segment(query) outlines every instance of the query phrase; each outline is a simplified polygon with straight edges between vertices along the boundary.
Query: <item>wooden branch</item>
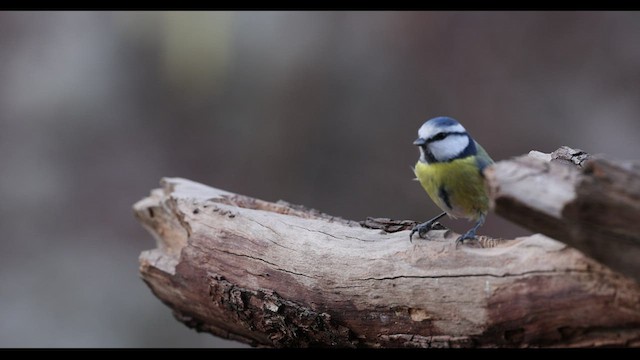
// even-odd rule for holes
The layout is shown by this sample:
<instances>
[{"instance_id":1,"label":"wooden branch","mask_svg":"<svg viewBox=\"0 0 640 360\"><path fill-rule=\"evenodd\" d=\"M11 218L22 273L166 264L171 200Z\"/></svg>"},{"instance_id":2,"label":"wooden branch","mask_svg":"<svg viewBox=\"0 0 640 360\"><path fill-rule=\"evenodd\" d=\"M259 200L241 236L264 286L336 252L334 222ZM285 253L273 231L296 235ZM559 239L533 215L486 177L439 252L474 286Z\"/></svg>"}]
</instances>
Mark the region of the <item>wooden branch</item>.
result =
<instances>
[{"instance_id":1,"label":"wooden branch","mask_svg":"<svg viewBox=\"0 0 640 360\"><path fill-rule=\"evenodd\" d=\"M640 281L640 163L616 161L592 157L580 150L563 147L550 154L534 153L498 163L485 172L494 202L494 212L514 222L568 244L611 268Z\"/></svg>"},{"instance_id":2,"label":"wooden branch","mask_svg":"<svg viewBox=\"0 0 640 360\"><path fill-rule=\"evenodd\" d=\"M178 320L195 329L256 346L279 347L333 346L346 347L415 347L640 346L640 286L631 279L612 271L561 243L541 235L507 241L483 238L476 243L455 248L456 234L446 229L429 231L429 240L408 240L408 230L414 222L369 219L364 226L283 202L273 203L234 194L182 179L171 178L162 180L162 187L133 206L136 216L157 240L157 248L142 253L140 257L141 276L155 295L171 308Z\"/></svg>"}]
</instances>

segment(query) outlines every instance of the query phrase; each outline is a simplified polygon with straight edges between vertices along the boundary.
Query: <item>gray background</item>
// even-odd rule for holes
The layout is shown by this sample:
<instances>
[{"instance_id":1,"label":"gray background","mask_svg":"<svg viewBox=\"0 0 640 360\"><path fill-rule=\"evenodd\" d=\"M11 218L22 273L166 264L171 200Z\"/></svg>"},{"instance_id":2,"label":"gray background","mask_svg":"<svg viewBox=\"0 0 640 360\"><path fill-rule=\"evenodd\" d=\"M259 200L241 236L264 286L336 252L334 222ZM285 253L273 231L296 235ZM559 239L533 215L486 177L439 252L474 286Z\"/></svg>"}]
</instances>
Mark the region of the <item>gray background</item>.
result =
<instances>
[{"instance_id":1,"label":"gray background","mask_svg":"<svg viewBox=\"0 0 640 360\"><path fill-rule=\"evenodd\" d=\"M137 255L155 243L133 218L131 204L147 195L163 176L180 176L239 193L273 201L282 199L355 220L371 216L425 220L437 212L410 172L419 152L411 145L422 122L438 114L457 117L497 161L535 149L548 152L564 144L622 159L638 158L640 122L640 14L608 12L291 12L0 12L0 344L4 347L106 347L243 346L188 329L173 319L168 309L153 296L137 275ZM529 233L491 215L480 233L507 237ZM446 224L461 232L470 224L445 220Z\"/></svg>"}]
</instances>

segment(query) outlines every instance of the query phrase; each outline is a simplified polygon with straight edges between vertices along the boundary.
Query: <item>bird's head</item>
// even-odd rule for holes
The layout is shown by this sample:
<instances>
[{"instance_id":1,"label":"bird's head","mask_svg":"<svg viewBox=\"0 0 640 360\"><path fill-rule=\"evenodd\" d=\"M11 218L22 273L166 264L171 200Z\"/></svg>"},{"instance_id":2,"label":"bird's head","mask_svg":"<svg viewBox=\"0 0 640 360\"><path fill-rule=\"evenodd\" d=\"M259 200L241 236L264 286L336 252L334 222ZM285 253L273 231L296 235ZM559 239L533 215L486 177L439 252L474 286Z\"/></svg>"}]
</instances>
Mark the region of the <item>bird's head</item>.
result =
<instances>
[{"instance_id":1,"label":"bird's head","mask_svg":"<svg viewBox=\"0 0 640 360\"><path fill-rule=\"evenodd\" d=\"M412 144L419 146L420 152L420 161L428 163L448 162L455 159L471 156L476 154L476 150L475 143L461 124L454 119L447 117L436 117L425 122L418 130L418 138Z\"/></svg>"}]
</instances>

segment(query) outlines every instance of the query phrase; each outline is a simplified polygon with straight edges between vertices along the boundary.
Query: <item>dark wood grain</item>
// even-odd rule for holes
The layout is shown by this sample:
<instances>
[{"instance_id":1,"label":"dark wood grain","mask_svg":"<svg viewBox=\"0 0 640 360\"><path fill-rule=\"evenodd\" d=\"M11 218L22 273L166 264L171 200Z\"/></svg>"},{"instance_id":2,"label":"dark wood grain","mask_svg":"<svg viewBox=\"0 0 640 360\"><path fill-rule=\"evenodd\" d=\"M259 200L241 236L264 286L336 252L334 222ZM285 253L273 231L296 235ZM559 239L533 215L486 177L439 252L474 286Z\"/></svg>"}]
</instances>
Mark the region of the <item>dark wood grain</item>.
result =
<instances>
[{"instance_id":1,"label":"dark wood grain","mask_svg":"<svg viewBox=\"0 0 640 360\"><path fill-rule=\"evenodd\" d=\"M627 161L619 161L591 156L580 150L563 147L545 157L539 156L523 156L497 163L485 171L496 213L531 230L544 234L571 246L611 268L640 281L640 202L640 164Z\"/></svg>"}]
</instances>

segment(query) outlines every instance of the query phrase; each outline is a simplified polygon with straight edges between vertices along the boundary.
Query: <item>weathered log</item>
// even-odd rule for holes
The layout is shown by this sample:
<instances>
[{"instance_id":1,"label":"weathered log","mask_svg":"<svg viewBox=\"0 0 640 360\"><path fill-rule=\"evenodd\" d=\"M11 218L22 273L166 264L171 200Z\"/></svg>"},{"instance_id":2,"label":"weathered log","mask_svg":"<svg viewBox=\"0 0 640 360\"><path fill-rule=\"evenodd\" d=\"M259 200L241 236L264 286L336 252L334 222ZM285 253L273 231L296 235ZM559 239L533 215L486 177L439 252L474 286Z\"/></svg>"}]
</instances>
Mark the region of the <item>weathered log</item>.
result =
<instances>
[{"instance_id":1,"label":"weathered log","mask_svg":"<svg viewBox=\"0 0 640 360\"><path fill-rule=\"evenodd\" d=\"M429 239L409 242L408 235L412 222L369 219L365 226L283 202L273 203L234 194L182 179L162 179L162 187L133 206L136 216L158 241L156 249L143 252L140 257L141 276L155 295L172 309L176 318L195 329L256 346L422 347L629 346L640 346L640 285L631 279L613 271L564 244L541 235L506 241L482 238L478 242L455 247L456 233L443 228L429 232Z\"/></svg>"},{"instance_id":2,"label":"weathered log","mask_svg":"<svg viewBox=\"0 0 640 360\"><path fill-rule=\"evenodd\" d=\"M494 212L533 231L541 233L568 244L611 268L640 281L640 163L610 160L600 157L593 157L579 150L563 147L550 154L536 153L497 163L485 172L494 202Z\"/></svg>"}]
</instances>

